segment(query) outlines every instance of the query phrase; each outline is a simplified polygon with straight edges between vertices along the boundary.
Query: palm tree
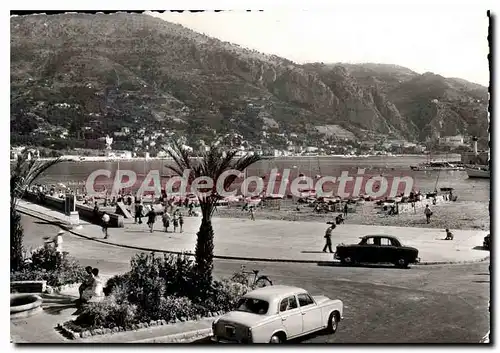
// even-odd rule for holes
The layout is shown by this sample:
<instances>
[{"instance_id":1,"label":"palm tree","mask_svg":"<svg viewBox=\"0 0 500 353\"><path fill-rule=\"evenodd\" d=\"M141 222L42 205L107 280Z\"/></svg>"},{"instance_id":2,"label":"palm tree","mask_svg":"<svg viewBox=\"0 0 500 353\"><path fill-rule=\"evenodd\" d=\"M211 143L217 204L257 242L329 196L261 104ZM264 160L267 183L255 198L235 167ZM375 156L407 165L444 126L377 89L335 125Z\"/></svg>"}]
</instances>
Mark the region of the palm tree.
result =
<instances>
[{"instance_id":1,"label":"palm tree","mask_svg":"<svg viewBox=\"0 0 500 353\"><path fill-rule=\"evenodd\" d=\"M196 179L200 177L207 177L214 181L214 185L211 192L204 189L205 194L198 196L200 206L202 214L202 220L200 228L197 234L197 239L195 251L196 266L195 267L201 289L208 289L212 282L213 256L214 244L213 246L214 233L212 225L212 216L216 208L217 202L223 198L217 192L216 187L216 183L224 172L231 170L235 170L242 172L248 167L264 158L259 155L249 155L236 159L237 151L231 151L225 152L219 147L212 146L209 152L204 153L197 162L190 151L177 141L174 141L170 149L165 150L173 160L175 164L166 166L179 176L182 176L185 170L191 170L187 182L189 186ZM230 175L224 181L224 190L228 190L237 177L236 175Z\"/></svg>"},{"instance_id":2,"label":"palm tree","mask_svg":"<svg viewBox=\"0 0 500 353\"><path fill-rule=\"evenodd\" d=\"M23 242L24 232L21 223L21 216L16 209L19 198L22 198L26 191L39 176L52 166L63 161L59 158L43 161L36 159L29 159L27 151L19 156L15 165L11 167L10 186L10 206L11 228L10 232L11 250L11 271L16 271L21 269L23 265L23 257L24 251Z\"/></svg>"}]
</instances>

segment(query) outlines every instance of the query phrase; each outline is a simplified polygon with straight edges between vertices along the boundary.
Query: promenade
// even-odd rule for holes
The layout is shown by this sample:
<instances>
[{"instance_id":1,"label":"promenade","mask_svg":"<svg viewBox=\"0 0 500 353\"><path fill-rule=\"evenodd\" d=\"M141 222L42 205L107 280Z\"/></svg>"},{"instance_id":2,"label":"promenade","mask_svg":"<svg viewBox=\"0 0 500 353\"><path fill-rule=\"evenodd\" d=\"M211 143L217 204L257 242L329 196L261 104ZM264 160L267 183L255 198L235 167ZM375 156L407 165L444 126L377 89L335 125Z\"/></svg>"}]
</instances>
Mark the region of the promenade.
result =
<instances>
[{"instance_id":1,"label":"promenade","mask_svg":"<svg viewBox=\"0 0 500 353\"><path fill-rule=\"evenodd\" d=\"M321 252L325 242L323 236L327 225L322 222L294 222L290 221L213 218L213 225L215 233L214 246L215 257L232 259L291 262L324 262L333 260L332 254ZM333 233L333 247L340 243L358 243L360 237L365 235L384 234L396 236L404 245L417 247L422 264L435 264L476 262L489 258L489 252L482 249L483 237L488 233L480 230L452 230L455 237L453 241L444 241L445 230L410 227L394 227L345 224L338 226ZM110 237L105 240L99 226L83 222L81 229L72 230L73 233L89 240L138 250L162 252L194 252L197 232L202 218L185 216L184 233L172 233L172 226L167 234L164 230L159 216L154 232L150 233L146 224L135 224L129 220L125 220L125 227L109 229ZM66 221L66 216L60 213L32 203L20 201L19 209L49 220Z\"/></svg>"}]
</instances>

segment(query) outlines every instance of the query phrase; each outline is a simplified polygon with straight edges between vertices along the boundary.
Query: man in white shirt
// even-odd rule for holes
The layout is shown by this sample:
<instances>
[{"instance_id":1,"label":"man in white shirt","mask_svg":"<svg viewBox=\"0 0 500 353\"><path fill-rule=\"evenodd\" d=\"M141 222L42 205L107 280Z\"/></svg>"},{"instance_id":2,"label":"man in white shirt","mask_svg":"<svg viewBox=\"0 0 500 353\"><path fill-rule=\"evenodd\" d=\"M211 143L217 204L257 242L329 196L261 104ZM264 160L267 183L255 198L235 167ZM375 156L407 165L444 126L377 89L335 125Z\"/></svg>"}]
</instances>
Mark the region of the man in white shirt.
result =
<instances>
[{"instance_id":1,"label":"man in white shirt","mask_svg":"<svg viewBox=\"0 0 500 353\"><path fill-rule=\"evenodd\" d=\"M105 211L102 217L102 229L105 236L104 239L107 239L108 237L108 229L109 225L110 217Z\"/></svg>"},{"instance_id":2,"label":"man in white shirt","mask_svg":"<svg viewBox=\"0 0 500 353\"><path fill-rule=\"evenodd\" d=\"M56 252L60 254L62 254L63 250L62 249L63 239L62 235L66 233L65 232L64 230L60 230L57 234L53 241L55 248Z\"/></svg>"}]
</instances>

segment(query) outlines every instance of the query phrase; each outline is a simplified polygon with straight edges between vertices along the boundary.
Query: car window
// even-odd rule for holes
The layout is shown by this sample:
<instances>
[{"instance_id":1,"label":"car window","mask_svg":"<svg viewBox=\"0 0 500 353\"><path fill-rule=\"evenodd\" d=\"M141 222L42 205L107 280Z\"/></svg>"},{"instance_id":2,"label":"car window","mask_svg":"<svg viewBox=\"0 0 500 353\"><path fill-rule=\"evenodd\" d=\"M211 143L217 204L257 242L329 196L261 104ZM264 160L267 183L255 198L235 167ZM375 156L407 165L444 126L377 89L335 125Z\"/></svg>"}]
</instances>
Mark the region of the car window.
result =
<instances>
[{"instance_id":1,"label":"car window","mask_svg":"<svg viewBox=\"0 0 500 353\"><path fill-rule=\"evenodd\" d=\"M263 301L263 300L245 297L240 299L237 305L236 311L242 311L257 314L263 315L267 313L268 312L269 304L267 301Z\"/></svg>"},{"instance_id":2,"label":"car window","mask_svg":"<svg viewBox=\"0 0 500 353\"><path fill-rule=\"evenodd\" d=\"M381 243L380 245L383 246L393 246L392 241L391 239L387 238L382 238L380 239Z\"/></svg>"},{"instance_id":3,"label":"car window","mask_svg":"<svg viewBox=\"0 0 500 353\"><path fill-rule=\"evenodd\" d=\"M364 244L370 245L374 245L374 238L366 238L364 242Z\"/></svg>"},{"instance_id":4,"label":"car window","mask_svg":"<svg viewBox=\"0 0 500 353\"><path fill-rule=\"evenodd\" d=\"M302 293L297 296L299 303L300 307L303 307L309 305L314 304L314 302L310 296L308 294Z\"/></svg>"},{"instance_id":5,"label":"car window","mask_svg":"<svg viewBox=\"0 0 500 353\"><path fill-rule=\"evenodd\" d=\"M298 308L297 302L295 297L293 296L292 296L282 300L280 304L280 312L281 312Z\"/></svg>"}]
</instances>

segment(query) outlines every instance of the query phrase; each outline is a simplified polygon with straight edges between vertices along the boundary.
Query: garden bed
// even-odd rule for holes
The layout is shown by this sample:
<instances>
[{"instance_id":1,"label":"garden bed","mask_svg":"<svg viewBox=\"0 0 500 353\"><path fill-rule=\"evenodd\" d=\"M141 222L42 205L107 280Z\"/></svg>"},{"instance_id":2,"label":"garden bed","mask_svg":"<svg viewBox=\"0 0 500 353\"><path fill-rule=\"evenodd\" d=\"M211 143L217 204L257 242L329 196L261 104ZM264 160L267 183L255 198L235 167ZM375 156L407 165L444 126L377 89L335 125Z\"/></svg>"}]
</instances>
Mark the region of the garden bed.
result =
<instances>
[{"instance_id":1,"label":"garden bed","mask_svg":"<svg viewBox=\"0 0 500 353\"><path fill-rule=\"evenodd\" d=\"M76 319L59 325L59 330L72 339L85 338L92 336L140 329L189 321L196 321L207 318L216 317L229 311L235 306L238 299L248 291L249 287L243 284L227 280L213 281L209 288L202 289L195 274L194 263L188 256L166 254L162 257L157 257L154 253L148 254L141 253L131 259L131 272L110 278L107 282L105 289L106 298L98 302L91 302L83 305Z\"/></svg>"}]
</instances>

